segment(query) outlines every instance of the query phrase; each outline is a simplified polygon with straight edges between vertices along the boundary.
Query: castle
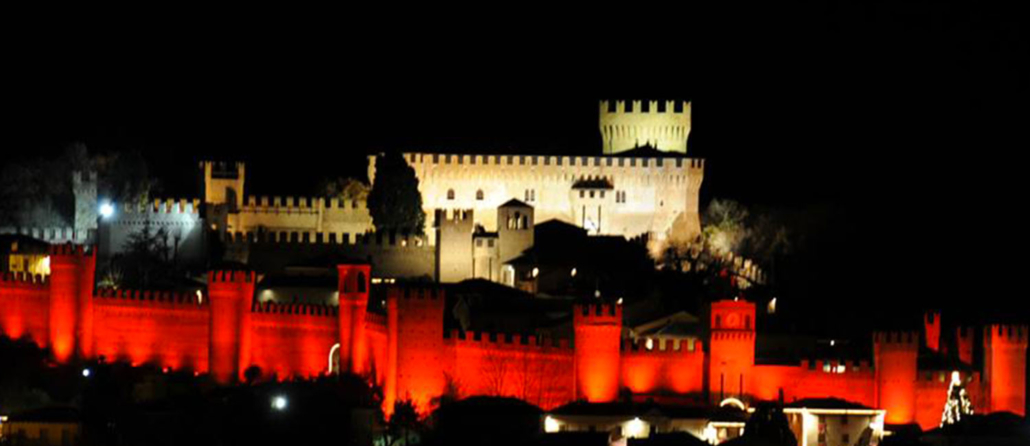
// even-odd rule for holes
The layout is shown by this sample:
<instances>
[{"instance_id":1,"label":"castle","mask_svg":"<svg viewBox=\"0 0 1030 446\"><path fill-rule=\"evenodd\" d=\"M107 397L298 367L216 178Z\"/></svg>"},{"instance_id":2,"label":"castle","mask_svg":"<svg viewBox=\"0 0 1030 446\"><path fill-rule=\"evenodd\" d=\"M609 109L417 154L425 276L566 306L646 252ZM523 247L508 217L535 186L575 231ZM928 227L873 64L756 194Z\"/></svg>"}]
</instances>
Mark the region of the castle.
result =
<instances>
[{"instance_id":1,"label":"castle","mask_svg":"<svg viewBox=\"0 0 1030 446\"><path fill-rule=\"evenodd\" d=\"M548 409L573 401L611 402L625 397L710 405L731 397L745 401L834 397L885 410L888 424L916 423L925 428L937 426L952 367L920 367L920 353L937 354L945 349L939 315L927 316L922 331L873 333L871 362L821 358L771 365L756 360L757 318L756 304L738 299L711 302L700 334L674 338L628 335L621 303L600 299L559 302L558 318L568 324L567 336L548 336L530 327L518 334L463 331L446 322L454 310L446 284L476 277L511 285L516 281L510 261L535 244L533 228L537 221L554 220L577 226L594 235L652 235L656 241L689 240L699 234L698 197L704 162L683 157L690 127L688 102L602 102L600 124L606 156L463 155L404 153L419 178L424 207L433 226L425 236L373 233L367 207L359 200L244 196L245 165L201 162L205 183L203 199L158 201L143 208L124 207L100 223L97 249L58 243L84 241L82 234L97 224L84 203L73 231L44 231L42 238L55 242L49 256L50 275L5 274L0 281L0 335L29 339L51 350L59 363L80 358L115 360L207 373L223 384L238 381L251 366L277 379L314 377L339 370L365 375L384 388L384 410L391 411L395 401L410 400L423 412L440 396L500 395L516 397ZM202 257L209 236L225 241L226 255L256 267L258 257L281 258L283 250L320 250L362 260L334 264L336 302L282 303L256 298L256 288L266 271L214 270L207 273L207 286L186 294L96 288L96 255L117 250L129 232L146 224L166 227L183 258ZM1009 411L1025 416L1027 326L984 326L978 349L971 326L954 333L962 377L977 412ZM79 180L76 195L95 206L97 193ZM430 277L417 284L402 279ZM370 179L374 179L374 158L370 160ZM397 283L379 285L385 277Z\"/></svg>"},{"instance_id":2,"label":"castle","mask_svg":"<svg viewBox=\"0 0 1030 446\"><path fill-rule=\"evenodd\" d=\"M181 295L149 291L103 290L94 289L95 252L66 244L52 248L50 277L6 274L0 282L0 333L11 338L28 338L49 349L60 363L75 357L103 358L211 374L220 383L236 382L252 365L278 379L315 377L336 369L368 376L384 389L384 407L388 412L397 400L411 400L423 412L448 391L452 396L497 395L517 397L547 409L573 401L612 402L627 392L635 398L654 398L674 401L715 402L731 397L745 401L834 397L886 410L888 424L917 423L926 429L938 425L951 369L919 369L919 351L942 349L939 315L928 315L923 331L874 333L872 363L818 359L778 365L756 364L756 304L731 299L711 303L706 338L670 339L624 337L623 307L617 303L570 302L572 339L554 339L533 334L485 333L445 330L445 314L449 311L445 285L386 285L384 303L372 300L371 267L366 264L338 264L339 305L255 302L256 273L240 271L210 271L205 291ZM983 328L983 371L973 369L974 337L969 326L956 332L956 349L964 365L963 380L977 412L1008 411L1025 415L1027 326L991 325Z\"/></svg>"}]
</instances>

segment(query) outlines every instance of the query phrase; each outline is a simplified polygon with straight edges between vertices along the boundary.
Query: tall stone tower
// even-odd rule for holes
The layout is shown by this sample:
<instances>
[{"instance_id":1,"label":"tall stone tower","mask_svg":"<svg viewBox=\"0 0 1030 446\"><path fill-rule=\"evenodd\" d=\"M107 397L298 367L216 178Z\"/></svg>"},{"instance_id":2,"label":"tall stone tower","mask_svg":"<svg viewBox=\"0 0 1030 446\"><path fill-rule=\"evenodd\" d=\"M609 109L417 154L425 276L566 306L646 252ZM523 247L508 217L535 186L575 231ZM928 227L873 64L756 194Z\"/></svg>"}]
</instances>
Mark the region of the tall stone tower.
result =
<instances>
[{"instance_id":1,"label":"tall stone tower","mask_svg":"<svg viewBox=\"0 0 1030 446\"><path fill-rule=\"evenodd\" d=\"M755 355L755 304L742 300L724 300L711 303L708 377L710 397L717 401L732 396L739 398L749 394Z\"/></svg>"},{"instance_id":2,"label":"tall stone tower","mask_svg":"<svg viewBox=\"0 0 1030 446\"><path fill-rule=\"evenodd\" d=\"M229 163L221 163L210 161L204 161L199 164L203 172L204 190L204 203L218 205L225 204L229 211L235 211L242 206L244 198L245 164L241 162Z\"/></svg>"},{"instance_id":3,"label":"tall stone tower","mask_svg":"<svg viewBox=\"0 0 1030 446\"><path fill-rule=\"evenodd\" d=\"M365 324L369 294L370 264L343 264L338 266L340 361L341 370L360 375L368 372L368 344L366 335Z\"/></svg>"},{"instance_id":4,"label":"tall stone tower","mask_svg":"<svg viewBox=\"0 0 1030 446\"><path fill-rule=\"evenodd\" d=\"M635 100L630 102L622 101L600 101L600 129L602 136L604 154L611 155L648 145L665 152L686 153L688 139L691 127L691 107L688 101L645 101Z\"/></svg>"},{"instance_id":5,"label":"tall stone tower","mask_svg":"<svg viewBox=\"0 0 1030 446\"><path fill-rule=\"evenodd\" d=\"M893 424L905 424L915 422L915 409L917 369L917 361L919 346L919 337L917 332L876 332L873 339L876 394L877 407L887 411L886 422Z\"/></svg>"},{"instance_id":6,"label":"tall stone tower","mask_svg":"<svg viewBox=\"0 0 1030 446\"><path fill-rule=\"evenodd\" d=\"M621 374L621 362L620 349L622 322L622 306L615 304L584 303L575 305L573 317L574 335L574 360L576 383L576 397L591 402L614 402L618 397Z\"/></svg>"},{"instance_id":7,"label":"tall stone tower","mask_svg":"<svg viewBox=\"0 0 1030 446\"><path fill-rule=\"evenodd\" d=\"M384 410L391 415L395 401L411 399L420 413L427 413L433 398L440 396L444 389L445 379L440 365L443 360L443 320L445 304L445 292L439 288L421 288L392 286L387 289L387 371L384 387Z\"/></svg>"},{"instance_id":8,"label":"tall stone tower","mask_svg":"<svg viewBox=\"0 0 1030 446\"><path fill-rule=\"evenodd\" d=\"M473 277L473 246L472 235L474 228L474 215L472 209L456 210L446 210L438 209L435 213L435 223L437 234L437 276L439 282L448 283L457 282Z\"/></svg>"},{"instance_id":9,"label":"tall stone tower","mask_svg":"<svg viewBox=\"0 0 1030 446\"><path fill-rule=\"evenodd\" d=\"M72 181L74 200L74 234L76 243L83 243L97 230L98 222L98 206L97 175L95 171L75 171L72 175Z\"/></svg>"},{"instance_id":10,"label":"tall stone tower","mask_svg":"<svg viewBox=\"0 0 1030 446\"><path fill-rule=\"evenodd\" d=\"M93 353L93 312L92 303L94 288L94 276L96 259L94 250L87 252L82 246L69 245L53 246L50 253L51 263L49 314L49 342L57 362L67 362L74 355L81 357L91 357Z\"/></svg>"},{"instance_id":11,"label":"tall stone tower","mask_svg":"<svg viewBox=\"0 0 1030 446\"><path fill-rule=\"evenodd\" d=\"M989 386L990 411L1007 411L1022 416L1026 416L1026 363L1029 331L1027 326L991 325L985 328L985 361L986 376Z\"/></svg>"},{"instance_id":12,"label":"tall stone tower","mask_svg":"<svg viewBox=\"0 0 1030 446\"><path fill-rule=\"evenodd\" d=\"M498 249L498 261L501 266L519 256L526 250L532 247L534 243L534 210L532 206L516 199L512 199L498 207L497 211ZM514 283L514 277L504 277L505 274L511 274L509 272L502 272L502 283Z\"/></svg>"},{"instance_id":13,"label":"tall stone tower","mask_svg":"<svg viewBox=\"0 0 1030 446\"><path fill-rule=\"evenodd\" d=\"M210 328L209 367L212 375L219 383L229 383L238 380L242 372L250 362L250 318L254 292L255 276L254 272L234 271L210 271L208 277L208 290L210 302Z\"/></svg>"}]
</instances>

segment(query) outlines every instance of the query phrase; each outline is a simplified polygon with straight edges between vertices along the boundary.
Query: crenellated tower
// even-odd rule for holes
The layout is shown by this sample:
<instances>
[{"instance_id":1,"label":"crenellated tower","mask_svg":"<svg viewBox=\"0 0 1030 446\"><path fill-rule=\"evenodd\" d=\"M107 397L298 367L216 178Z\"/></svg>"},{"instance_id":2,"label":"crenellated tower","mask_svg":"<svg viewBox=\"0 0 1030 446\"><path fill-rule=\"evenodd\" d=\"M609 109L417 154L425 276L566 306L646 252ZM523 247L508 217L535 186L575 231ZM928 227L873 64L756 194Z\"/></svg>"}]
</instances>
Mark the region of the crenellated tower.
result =
<instances>
[{"instance_id":1,"label":"crenellated tower","mask_svg":"<svg viewBox=\"0 0 1030 446\"><path fill-rule=\"evenodd\" d=\"M1024 325L991 325L984 328L985 355L984 359L986 379L989 387L989 400L991 412L1008 411L1022 416L1026 416L1026 361L1028 342L1028 327Z\"/></svg>"},{"instance_id":2,"label":"crenellated tower","mask_svg":"<svg viewBox=\"0 0 1030 446\"><path fill-rule=\"evenodd\" d=\"M370 286L370 264L340 264L338 268L340 359L340 370L360 375L368 373L368 344L365 324Z\"/></svg>"},{"instance_id":3,"label":"crenellated tower","mask_svg":"<svg viewBox=\"0 0 1030 446\"><path fill-rule=\"evenodd\" d=\"M437 273L438 281L444 283L458 282L473 277L473 245L472 236L474 229L474 214L472 209L460 209L448 210L438 209L435 213L435 226L437 233Z\"/></svg>"},{"instance_id":4,"label":"crenellated tower","mask_svg":"<svg viewBox=\"0 0 1030 446\"><path fill-rule=\"evenodd\" d=\"M208 275L208 291L210 303L210 330L209 365L212 376L220 383L230 383L238 380L250 362L251 316L251 305L253 300L256 277L253 272L239 271L211 271Z\"/></svg>"},{"instance_id":5,"label":"crenellated tower","mask_svg":"<svg viewBox=\"0 0 1030 446\"><path fill-rule=\"evenodd\" d=\"M245 172L245 166L244 162L225 163L209 161L200 162L200 167L203 172L204 190L204 203L218 205L227 205L228 209L234 211L240 208L243 203Z\"/></svg>"},{"instance_id":6,"label":"crenellated tower","mask_svg":"<svg viewBox=\"0 0 1030 446\"><path fill-rule=\"evenodd\" d=\"M936 353L941 351L941 316L939 311L929 311L924 314L924 332L925 346L931 351Z\"/></svg>"},{"instance_id":7,"label":"crenellated tower","mask_svg":"<svg viewBox=\"0 0 1030 446\"><path fill-rule=\"evenodd\" d=\"M919 336L917 332L876 332L873 339L876 394L877 407L887 410L886 422L893 424L915 423L916 397L917 359L919 348Z\"/></svg>"},{"instance_id":8,"label":"crenellated tower","mask_svg":"<svg viewBox=\"0 0 1030 446\"><path fill-rule=\"evenodd\" d=\"M603 141L603 154L608 155L616 154L644 146L651 146L661 151L683 153L687 153L687 142L691 127L691 104L686 101L600 101L600 129Z\"/></svg>"},{"instance_id":9,"label":"crenellated tower","mask_svg":"<svg viewBox=\"0 0 1030 446\"><path fill-rule=\"evenodd\" d=\"M741 398L752 393L750 388L753 375L755 352L755 304L744 300L722 300L711 303L710 320L710 334L708 363L708 387L711 399L719 401L731 396Z\"/></svg>"},{"instance_id":10,"label":"crenellated tower","mask_svg":"<svg viewBox=\"0 0 1030 446\"><path fill-rule=\"evenodd\" d=\"M391 286L387 289L387 361L388 367L384 388L384 409L388 415L392 413L394 402L411 400L420 413L428 413L432 399L442 394L445 382L441 365L443 361L443 323L445 296L443 289L437 287Z\"/></svg>"},{"instance_id":11,"label":"crenellated tower","mask_svg":"<svg viewBox=\"0 0 1030 446\"><path fill-rule=\"evenodd\" d=\"M590 402L614 402L618 397L621 373L621 354L620 350L622 321L622 306L617 304L584 303L574 305L573 323L574 329L574 361L576 385L576 397Z\"/></svg>"},{"instance_id":12,"label":"crenellated tower","mask_svg":"<svg viewBox=\"0 0 1030 446\"><path fill-rule=\"evenodd\" d=\"M49 312L49 342L57 362L66 362L74 355L81 357L91 357L93 353L93 317L92 300L94 288L95 250L69 244L52 246L50 252L51 266Z\"/></svg>"}]
</instances>

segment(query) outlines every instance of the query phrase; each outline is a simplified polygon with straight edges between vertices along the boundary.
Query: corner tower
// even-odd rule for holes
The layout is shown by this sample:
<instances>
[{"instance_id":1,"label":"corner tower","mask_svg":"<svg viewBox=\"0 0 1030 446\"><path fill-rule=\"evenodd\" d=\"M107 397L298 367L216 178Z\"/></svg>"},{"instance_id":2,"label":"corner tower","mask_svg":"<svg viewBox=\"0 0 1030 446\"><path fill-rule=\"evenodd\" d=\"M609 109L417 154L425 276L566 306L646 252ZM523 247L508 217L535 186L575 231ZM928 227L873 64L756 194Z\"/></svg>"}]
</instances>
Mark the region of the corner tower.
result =
<instances>
[{"instance_id":1,"label":"corner tower","mask_svg":"<svg viewBox=\"0 0 1030 446\"><path fill-rule=\"evenodd\" d=\"M204 161L199 164L203 172L204 190L204 203L217 205L224 204L228 206L229 210L238 210L243 203L245 172L245 164L241 162L227 163Z\"/></svg>"},{"instance_id":2,"label":"corner tower","mask_svg":"<svg viewBox=\"0 0 1030 446\"><path fill-rule=\"evenodd\" d=\"M94 288L95 250L86 251L81 245L77 246L70 245L53 246L50 251L51 265L49 315L49 342L55 358L59 362L67 362L74 354L83 357L91 357L93 353L92 345L93 335L93 316L92 301Z\"/></svg>"},{"instance_id":3,"label":"corner tower","mask_svg":"<svg viewBox=\"0 0 1030 446\"><path fill-rule=\"evenodd\" d=\"M255 276L254 272L234 271L211 271L208 276L208 291L210 302L210 326L209 369L215 380L221 383L230 383L237 380L244 369L249 365L250 339L250 318L254 292Z\"/></svg>"},{"instance_id":4,"label":"corner tower","mask_svg":"<svg viewBox=\"0 0 1030 446\"><path fill-rule=\"evenodd\" d=\"M1025 324L1021 326L1003 325L991 325L985 328L985 369L989 387L989 398L991 412L1006 411L1022 416L1026 416L1026 362L1028 342L1028 328Z\"/></svg>"},{"instance_id":5,"label":"corner tower","mask_svg":"<svg viewBox=\"0 0 1030 446\"><path fill-rule=\"evenodd\" d=\"M892 424L906 424L915 422L915 409L917 369L917 359L919 347L919 336L917 332L882 332L874 334L873 344L874 350L876 397L877 407L886 410L886 422Z\"/></svg>"},{"instance_id":6,"label":"corner tower","mask_svg":"<svg viewBox=\"0 0 1030 446\"><path fill-rule=\"evenodd\" d=\"M601 101L599 112L600 116L599 125L603 143L603 153L608 156L648 145L665 152L686 153L688 139L691 127L691 104L686 101L634 101Z\"/></svg>"}]
</instances>

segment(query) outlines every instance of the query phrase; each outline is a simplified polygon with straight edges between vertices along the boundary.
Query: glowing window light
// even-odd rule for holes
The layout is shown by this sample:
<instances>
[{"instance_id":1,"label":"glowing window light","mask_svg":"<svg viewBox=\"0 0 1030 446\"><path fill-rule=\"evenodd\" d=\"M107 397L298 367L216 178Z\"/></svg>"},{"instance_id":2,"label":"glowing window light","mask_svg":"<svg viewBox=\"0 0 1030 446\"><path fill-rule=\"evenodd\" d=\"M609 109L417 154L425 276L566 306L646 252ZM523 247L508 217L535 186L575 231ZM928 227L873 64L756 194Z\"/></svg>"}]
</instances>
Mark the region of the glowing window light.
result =
<instances>
[{"instance_id":1,"label":"glowing window light","mask_svg":"<svg viewBox=\"0 0 1030 446\"><path fill-rule=\"evenodd\" d=\"M545 432L550 433L556 433L560 431L560 424L557 420L550 416L546 416L544 422L544 428Z\"/></svg>"},{"instance_id":2,"label":"glowing window light","mask_svg":"<svg viewBox=\"0 0 1030 446\"><path fill-rule=\"evenodd\" d=\"M570 275L572 277L576 277L577 273L577 268L573 267L571 270Z\"/></svg>"},{"instance_id":3,"label":"glowing window light","mask_svg":"<svg viewBox=\"0 0 1030 446\"><path fill-rule=\"evenodd\" d=\"M719 403L719 407L733 406L741 410L747 410L745 404L739 398L730 397L725 399Z\"/></svg>"},{"instance_id":4,"label":"glowing window light","mask_svg":"<svg viewBox=\"0 0 1030 446\"><path fill-rule=\"evenodd\" d=\"M632 438L639 438L643 437L646 431L646 427L644 422L639 418L634 418L634 419L626 423L625 430L625 436Z\"/></svg>"},{"instance_id":5,"label":"glowing window light","mask_svg":"<svg viewBox=\"0 0 1030 446\"><path fill-rule=\"evenodd\" d=\"M51 260L50 256L47 256L42 259L40 266L40 273L45 275L49 275L51 271Z\"/></svg>"},{"instance_id":6,"label":"glowing window light","mask_svg":"<svg viewBox=\"0 0 1030 446\"><path fill-rule=\"evenodd\" d=\"M767 312L770 314L775 314L776 312L776 308L777 300L776 296L769 301L767 308Z\"/></svg>"},{"instance_id":7,"label":"glowing window light","mask_svg":"<svg viewBox=\"0 0 1030 446\"><path fill-rule=\"evenodd\" d=\"M337 353L340 348L340 343L337 343L332 346L328 355L328 373L333 375L334 371L334 365L333 356Z\"/></svg>"},{"instance_id":8,"label":"glowing window light","mask_svg":"<svg viewBox=\"0 0 1030 446\"><path fill-rule=\"evenodd\" d=\"M652 350L654 346L653 339L651 338L647 338L645 342L645 346L647 350Z\"/></svg>"},{"instance_id":9,"label":"glowing window light","mask_svg":"<svg viewBox=\"0 0 1030 446\"><path fill-rule=\"evenodd\" d=\"M533 278L537 278L539 274L539 268L535 267L532 270L532 276Z\"/></svg>"},{"instance_id":10,"label":"glowing window light","mask_svg":"<svg viewBox=\"0 0 1030 446\"><path fill-rule=\"evenodd\" d=\"M203 302L203 295L202 291L198 289L196 292L197 300L198 304L202 304Z\"/></svg>"}]
</instances>

